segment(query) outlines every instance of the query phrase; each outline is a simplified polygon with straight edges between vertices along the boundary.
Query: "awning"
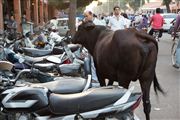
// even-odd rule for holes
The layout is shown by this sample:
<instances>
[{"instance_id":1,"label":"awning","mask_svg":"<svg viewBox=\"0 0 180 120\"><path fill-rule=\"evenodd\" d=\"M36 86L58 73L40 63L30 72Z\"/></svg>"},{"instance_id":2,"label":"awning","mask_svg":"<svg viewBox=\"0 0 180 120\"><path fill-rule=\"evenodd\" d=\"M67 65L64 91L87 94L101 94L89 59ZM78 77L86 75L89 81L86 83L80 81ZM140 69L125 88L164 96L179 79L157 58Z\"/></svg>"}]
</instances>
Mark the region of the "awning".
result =
<instances>
[{"instance_id":1,"label":"awning","mask_svg":"<svg viewBox=\"0 0 180 120\"><path fill-rule=\"evenodd\" d=\"M162 2L152 2L144 4L141 8L142 10L151 9L162 8L163 7Z\"/></svg>"}]
</instances>

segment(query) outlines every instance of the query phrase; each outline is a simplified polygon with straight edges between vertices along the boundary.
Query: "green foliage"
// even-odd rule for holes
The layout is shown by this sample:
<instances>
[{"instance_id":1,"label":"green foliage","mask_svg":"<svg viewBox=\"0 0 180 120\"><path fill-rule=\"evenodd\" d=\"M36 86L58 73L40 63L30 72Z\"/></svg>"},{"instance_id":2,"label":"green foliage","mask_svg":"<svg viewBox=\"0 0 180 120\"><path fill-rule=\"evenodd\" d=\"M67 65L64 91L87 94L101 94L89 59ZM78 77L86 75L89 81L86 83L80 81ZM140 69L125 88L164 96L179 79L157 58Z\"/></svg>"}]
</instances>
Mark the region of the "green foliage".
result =
<instances>
[{"instance_id":1,"label":"green foliage","mask_svg":"<svg viewBox=\"0 0 180 120\"><path fill-rule=\"evenodd\" d=\"M69 2L70 4L69 0L50 0L48 1L50 5L54 6L58 9L65 9L69 8ZM93 1L94 0L77 0L77 8L86 6L87 5Z\"/></svg>"},{"instance_id":2,"label":"green foliage","mask_svg":"<svg viewBox=\"0 0 180 120\"><path fill-rule=\"evenodd\" d=\"M169 4L170 4L172 0L163 0L163 4L166 5L167 10L168 14L170 12L170 8Z\"/></svg>"},{"instance_id":3,"label":"green foliage","mask_svg":"<svg viewBox=\"0 0 180 120\"><path fill-rule=\"evenodd\" d=\"M166 4L170 4L172 0L163 0L163 4L166 5Z\"/></svg>"},{"instance_id":4,"label":"green foliage","mask_svg":"<svg viewBox=\"0 0 180 120\"><path fill-rule=\"evenodd\" d=\"M145 3L145 0L120 0L121 2L121 7L122 9L126 9L126 6L125 6L128 2L129 4L134 10L138 10L139 7ZM149 0L146 1L149 2Z\"/></svg>"}]
</instances>

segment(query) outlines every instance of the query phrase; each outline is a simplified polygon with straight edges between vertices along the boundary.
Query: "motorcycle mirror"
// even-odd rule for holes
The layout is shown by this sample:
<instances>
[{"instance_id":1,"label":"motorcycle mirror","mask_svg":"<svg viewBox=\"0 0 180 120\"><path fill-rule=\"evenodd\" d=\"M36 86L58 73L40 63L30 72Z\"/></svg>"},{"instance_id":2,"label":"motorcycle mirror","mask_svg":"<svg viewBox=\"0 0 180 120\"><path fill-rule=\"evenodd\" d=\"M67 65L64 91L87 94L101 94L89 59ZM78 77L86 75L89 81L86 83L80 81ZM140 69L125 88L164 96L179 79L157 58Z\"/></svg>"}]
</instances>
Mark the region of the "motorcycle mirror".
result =
<instances>
[{"instance_id":1,"label":"motorcycle mirror","mask_svg":"<svg viewBox=\"0 0 180 120\"><path fill-rule=\"evenodd\" d=\"M52 62L58 64L62 63L61 62L61 61L58 57L52 56L50 56L46 58L47 61Z\"/></svg>"}]
</instances>

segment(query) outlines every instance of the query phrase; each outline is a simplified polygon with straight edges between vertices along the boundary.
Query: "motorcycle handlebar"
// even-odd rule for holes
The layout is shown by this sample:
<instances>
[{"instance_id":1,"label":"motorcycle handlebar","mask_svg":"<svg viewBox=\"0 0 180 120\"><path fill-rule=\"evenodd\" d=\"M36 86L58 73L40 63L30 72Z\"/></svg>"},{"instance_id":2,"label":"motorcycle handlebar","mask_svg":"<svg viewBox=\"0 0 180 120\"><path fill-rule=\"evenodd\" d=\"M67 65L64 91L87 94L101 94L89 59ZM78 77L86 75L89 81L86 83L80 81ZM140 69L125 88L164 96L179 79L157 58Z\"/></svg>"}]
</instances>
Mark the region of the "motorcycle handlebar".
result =
<instances>
[{"instance_id":1,"label":"motorcycle handlebar","mask_svg":"<svg viewBox=\"0 0 180 120\"><path fill-rule=\"evenodd\" d=\"M7 82L14 83L15 84L18 79L19 79L21 75L25 73L29 73L33 71L29 69L23 69L25 70L21 70L14 79L4 78L1 79L2 82Z\"/></svg>"}]
</instances>

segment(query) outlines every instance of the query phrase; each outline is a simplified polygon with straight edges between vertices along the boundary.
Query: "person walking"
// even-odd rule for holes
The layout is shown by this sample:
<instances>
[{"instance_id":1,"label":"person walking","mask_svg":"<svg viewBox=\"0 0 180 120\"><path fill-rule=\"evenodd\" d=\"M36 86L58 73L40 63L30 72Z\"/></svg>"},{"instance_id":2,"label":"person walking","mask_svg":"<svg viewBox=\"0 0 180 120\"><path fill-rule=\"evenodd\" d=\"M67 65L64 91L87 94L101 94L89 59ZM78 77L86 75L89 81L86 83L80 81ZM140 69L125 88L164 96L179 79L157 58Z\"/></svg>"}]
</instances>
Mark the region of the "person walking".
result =
<instances>
[{"instance_id":1,"label":"person walking","mask_svg":"<svg viewBox=\"0 0 180 120\"><path fill-rule=\"evenodd\" d=\"M84 19L85 23L87 21L94 21L92 22L96 25L104 25L100 20L95 17L95 15L93 15L93 12L89 10L86 10L84 13ZM95 66L94 65L93 57L91 55L91 61L90 59L91 63L91 68L92 82L92 86L95 87L99 87L100 85L97 77L96 70Z\"/></svg>"},{"instance_id":2,"label":"person walking","mask_svg":"<svg viewBox=\"0 0 180 120\"><path fill-rule=\"evenodd\" d=\"M144 14L143 13L142 18L138 27L139 30L147 30L148 28L148 17Z\"/></svg>"},{"instance_id":3,"label":"person walking","mask_svg":"<svg viewBox=\"0 0 180 120\"><path fill-rule=\"evenodd\" d=\"M22 23L21 21L23 35L25 35L27 32L28 31L26 25L27 27L27 22L26 15L25 11L22 16Z\"/></svg>"},{"instance_id":4,"label":"person walking","mask_svg":"<svg viewBox=\"0 0 180 120\"><path fill-rule=\"evenodd\" d=\"M51 26L50 27L54 29L58 29L58 21L56 17L54 17L50 20L50 24Z\"/></svg>"},{"instance_id":5,"label":"person walking","mask_svg":"<svg viewBox=\"0 0 180 120\"><path fill-rule=\"evenodd\" d=\"M129 19L127 14L126 13L122 13L122 15L125 19L126 23L125 21L126 25L126 27L129 28L131 24L131 20Z\"/></svg>"},{"instance_id":6,"label":"person walking","mask_svg":"<svg viewBox=\"0 0 180 120\"><path fill-rule=\"evenodd\" d=\"M15 39L16 39L17 33L17 22L15 20L13 15L11 15L9 22L8 20L7 28L8 34L9 32L8 39L12 40Z\"/></svg>"},{"instance_id":7,"label":"person walking","mask_svg":"<svg viewBox=\"0 0 180 120\"><path fill-rule=\"evenodd\" d=\"M4 30L7 30L7 27L9 19L9 15L7 14L5 14L4 21Z\"/></svg>"},{"instance_id":8,"label":"person walking","mask_svg":"<svg viewBox=\"0 0 180 120\"><path fill-rule=\"evenodd\" d=\"M86 10L84 13L84 21L94 21L92 22L96 25L104 25L97 17L94 13L93 15L93 12L89 10Z\"/></svg>"},{"instance_id":9,"label":"person walking","mask_svg":"<svg viewBox=\"0 0 180 120\"><path fill-rule=\"evenodd\" d=\"M153 35L154 31L157 30L159 31L159 36L157 37L161 38L162 37L163 29L164 28L162 28L164 23L164 19L160 14L161 9L160 8L156 8L156 14L151 17L150 21L150 25L152 25L152 27L150 31L149 30L149 35Z\"/></svg>"},{"instance_id":10,"label":"person walking","mask_svg":"<svg viewBox=\"0 0 180 120\"><path fill-rule=\"evenodd\" d=\"M172 66L178 69L180 66L180 41L179 39L178 44L176 50L176 63ZM173 42L175 40L177 31L179 30L180 24L180 12L179 12L176 18L176 20L174 28L174 35Z\"/></svg>"},{"instance_id":11,"label":"person walking","mask_svg":"<svg viewBox=\"0 0 180 120\"><path fill-rule=\"evenodd\" d=\"M120 7L118 6L116 6L112 9L114 10L114 14L109 20L108 27L110 27L110 29L114 31L127 28L126 24L126 20L125 19L121 14Z\"/></svg>"}]
</instances>

